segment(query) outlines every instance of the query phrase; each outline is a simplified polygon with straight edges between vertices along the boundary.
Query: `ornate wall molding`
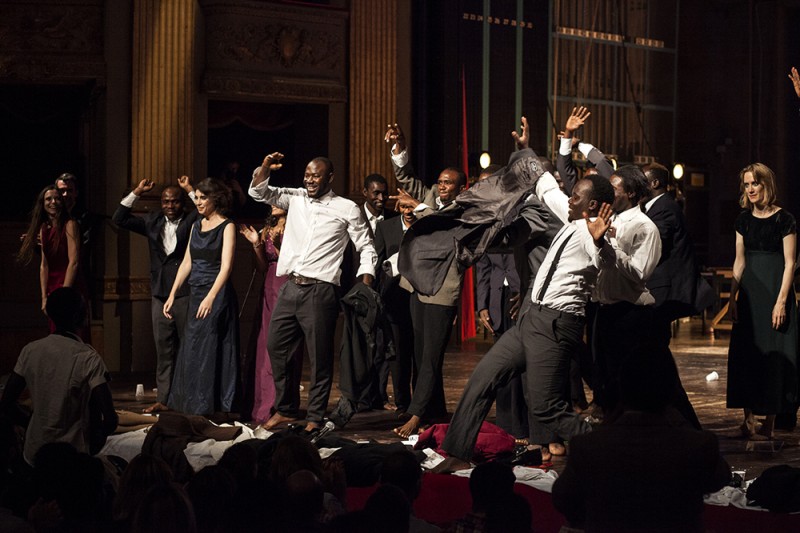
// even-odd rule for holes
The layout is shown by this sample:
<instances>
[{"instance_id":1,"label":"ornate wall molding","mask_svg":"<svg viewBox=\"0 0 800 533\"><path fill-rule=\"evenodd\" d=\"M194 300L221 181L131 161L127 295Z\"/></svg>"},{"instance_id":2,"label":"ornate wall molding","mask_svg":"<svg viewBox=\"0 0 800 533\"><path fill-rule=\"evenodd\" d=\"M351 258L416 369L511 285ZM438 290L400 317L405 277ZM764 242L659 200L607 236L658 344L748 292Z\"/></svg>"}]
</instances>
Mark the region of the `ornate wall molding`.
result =
<instances>
[{"instance_id":1,"label":"ornate wall molding","mask_svg":"<svg viewBox=\"0 0 800 533\"><path fill-rule=\"evenodd\" d=\"M0 3L0 80L7 82L70 83L88 80L98 80L102 84L105 77L105 67L103 43L104 27L104 0L72 0L60 2L39 0L27 1L6 0Z\"/></svg>"},{"instance_id":2,"label":"ornate wall molding","mask_svg":"<svg viewBox=\"0 0 800 533\"><path fill-rule=\"evenodd\" d=\"M206 65L203 87L209 94L230 97L267 97L282 101L312 102L316 103L343 102L347 100L347 12L342 10L314 8L257 2L222 0L200 0L205 21Z\"/></svg>"},{"instance_id":3,"label":"ornate wall molding","mask_svg":"<svg viewBox=\"0 0 800 533\"><path fill-rule=\"evenodd\" d=\"M128 278L106 277L103 279L102 296L103 301L139 301L151 299L150 286L150 277L132 277Z\"/></svg>"}]
</instances>

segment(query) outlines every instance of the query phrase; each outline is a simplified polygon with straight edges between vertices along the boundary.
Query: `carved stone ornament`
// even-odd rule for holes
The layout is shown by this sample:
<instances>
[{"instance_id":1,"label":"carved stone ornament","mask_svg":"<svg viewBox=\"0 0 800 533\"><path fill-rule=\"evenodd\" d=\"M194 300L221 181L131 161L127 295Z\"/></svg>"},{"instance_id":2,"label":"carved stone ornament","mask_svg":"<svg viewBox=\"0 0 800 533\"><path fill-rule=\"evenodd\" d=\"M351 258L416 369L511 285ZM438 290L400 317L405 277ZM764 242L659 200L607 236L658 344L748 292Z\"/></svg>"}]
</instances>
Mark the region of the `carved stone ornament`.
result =
<instances>
[{"instance_id":1,"label":"carved stone ornament","mask_svg":"<svg viewBox=\"0 0 800 533\"><path fill-rule=\"evenodd\" d=\"M201 0L205 22L206 72L203 85L211 93L240 96L247 95L276 97L284 100L330 102L346 99L347 75L347 11L341 10L258 2L219 0Z\"/></svg>"},{"instance_id":2,"label":"carved stone ornament","mask_svg":"<svg viewBox=\"0 0 800 533\"><path fill-rule=\"evenodd\" d=\"M103 54L103 0L74 0L67 2L19 1L7 0L0 3L0 79L27 81L59 81L101 79L105 77L105 66Z\"/></svg>"}]
</instances>

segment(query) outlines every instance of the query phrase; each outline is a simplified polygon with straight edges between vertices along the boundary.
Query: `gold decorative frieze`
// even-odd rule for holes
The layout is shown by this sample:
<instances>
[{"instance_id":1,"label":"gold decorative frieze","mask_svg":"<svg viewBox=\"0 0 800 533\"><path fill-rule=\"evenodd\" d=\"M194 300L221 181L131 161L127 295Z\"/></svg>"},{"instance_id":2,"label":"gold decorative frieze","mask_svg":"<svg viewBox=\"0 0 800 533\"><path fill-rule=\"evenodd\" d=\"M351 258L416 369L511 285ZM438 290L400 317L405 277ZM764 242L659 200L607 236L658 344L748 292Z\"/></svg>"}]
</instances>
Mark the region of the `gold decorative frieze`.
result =
<instances>
[{"instance_id":1,"label":"gold decorative frieze","mask_svg":"<svg viewBox=\"0 0 800 533\"><path fill-rule=\"evenodd\" d=\"M347 12L343 10L246 1L200 0L205 22L206 68L203 86L208 93L226 96L267 97L283 100L323 102L345 101L347 97Z\"/></svg>"},{"instance_id":2,"label":"gold decorative frieze","mask_svg":"<svg viewBox=\"0 0 800 533\"><path fill-rule=\"evenodd\" d=\"M27 82L70 82L90 79L103 80L105 76L105 66L103 54L103 16L104 2L100 0L76 0L59 2L6 0L0 3L0 80Z\"/></svg>"}]
</instances>

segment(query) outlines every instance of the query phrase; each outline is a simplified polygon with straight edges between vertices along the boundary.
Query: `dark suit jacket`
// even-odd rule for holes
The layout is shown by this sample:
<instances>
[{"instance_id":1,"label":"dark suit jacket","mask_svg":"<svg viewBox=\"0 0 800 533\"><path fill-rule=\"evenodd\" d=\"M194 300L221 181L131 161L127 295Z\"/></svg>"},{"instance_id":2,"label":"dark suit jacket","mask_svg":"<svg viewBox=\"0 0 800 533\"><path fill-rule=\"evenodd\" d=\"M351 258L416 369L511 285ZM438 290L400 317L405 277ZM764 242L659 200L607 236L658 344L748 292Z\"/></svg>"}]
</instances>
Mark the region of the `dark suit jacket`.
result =
<instances>
[{"instance_id":1,"label":"dark suit jacket","mask_svg":"<svg viewBox=\"0 0 800 533\"><path fill-rule=\"evenodd\" d=\"M564 190L569 196L577 180L578 175L577 170L572 158L572 154L568 155L562 155L559 151L555 165L564 186ZM599 175L609 180L614 171L613 167L606 158L604 153L593 147L587 158L597 169Z\"/></svg>"},{"instance_id":2,"label":"dark suit jacket","mask_svg":"<svg viewBox=\"0 0 800 533\"><path fill-rule=\"evenodd\" d=\"M378 290L384 302L384 310L389 321L393 323L410 323L410 316L409 303L410 293L399 285L399 276L391 278L387 276L382 267L383 262L399 251L404 233L402 229L402 220L397 216L377 223L374 242L378 260L377 272Z\"/></svg>"},{"instance_id":3,"label":"dark suit jacket","mask_svg":"<svg viewBox=\"0 0 800 533\"><path fill-rule=\"evenodd\" d=\"M162 299L168 298L178 270L188 244L192 224L197 220L198 214L195 209L184 215L178 226L176 247L172 254L166 255L161 247L161 232L165 222L165 217L161 210L154 211L143 218L132 214L131 208L120 205L111 219L120 227L147 237L150 251L151 291L152 296ZM188 284L184 283L178 292L176 296L184 296L188 294Z\"/></svg>"},{"instance_id":4,"label":"dark suit jacket","mask_svg":"<svg viewBox=\"0 0 800 533\"><path fill-rule=\"evenodd\" d=\"M515 266L513 253L487 253L476 262L477 310L487 309L493 323L499 327L503 322L503 317L505 306L503 300L504 281L508 280L509 296L520 292L520 280Z\"/></svg>"},{"instance_id":5,"label":"dark suit jacket","mask_svg":"<svg viewBox=\"0 0 800 533\"><path fill-rule=\"evenodd\" d=\"M664 194L653 204L647 212L648 217L653 221L659 230L662 246L661 258L654 272L646 284L647 287L656 300L655 305L669 310L670 320L695 314L713 303L713 290L700 276L695 260L692 241L687 232L685 218L681 208L669 194Z\"/></svg>"},{"instance_id":6,"label":"dark suit jacket","mask_svg":"<svg viewBox=\"0 0 800 533\"><path fill-rule=\"evenodd\" d=\"M631 411L624 413L615 423L602 426L595 431L572 438L566 467L553 486L552 495L554 506L575 526L584 525L586 531L622 531L634 529L645 531L663 527L665 531L702 532L703 495L721 489L730 479L730 467L720 455L716 436L710 432L672 426L665 415Z\"/></svg>"}]
</instances>

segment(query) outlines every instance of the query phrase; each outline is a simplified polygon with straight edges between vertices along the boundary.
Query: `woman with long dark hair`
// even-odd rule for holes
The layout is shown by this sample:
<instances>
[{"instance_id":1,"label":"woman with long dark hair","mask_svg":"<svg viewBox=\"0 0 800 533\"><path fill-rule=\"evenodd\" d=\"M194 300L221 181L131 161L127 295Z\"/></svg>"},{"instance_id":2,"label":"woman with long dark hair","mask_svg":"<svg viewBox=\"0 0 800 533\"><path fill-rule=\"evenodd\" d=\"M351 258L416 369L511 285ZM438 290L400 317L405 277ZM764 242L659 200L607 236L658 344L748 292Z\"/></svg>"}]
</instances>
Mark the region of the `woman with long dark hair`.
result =
<instances>
[{"instance_id":1,"label":"woman with long dark hair","mask_svg":"<svg viewBox=\"0 0 800 533\"><path fill-rule=\"evenodd\" d=\"M195 201L200 218L192 226L190 242L178 271L171 293L164 305L163 312L169 319L176 292L187 279L190 286L190 295L187 326L174 371L172 384L167 404L169 408L188 414L208 415L217 412L230 412L236 390L239 344L238 304L230 277L233 265L236 234L235 225L225 215L231 204L231 192L221 181L208 177L197 185Z\"/></svg>"},{"instance_id":2,"label":"woman with long dark hair","mask_svg":"<svg viewBox=\"0 0 800 533\"><path fill-rule=\"evenodd\" d=\"M71 219L62 202L62 198L55 185L48 185L39 194L31 212L31 221L23 239L22 245L17 255L18 261L28 265L34 257L36 248L41 245L40 279L41 299L41 308L44 313L48 295L58 288L80 285L80 278L78 274L80 250L80 234L77 222ZM85 299L85 291L80 287L75 287L82 293ZM50 331L54 332L54 324L50 321ZM80 336L86 340L83 334Z\"/></svg>"}]
</instances>

